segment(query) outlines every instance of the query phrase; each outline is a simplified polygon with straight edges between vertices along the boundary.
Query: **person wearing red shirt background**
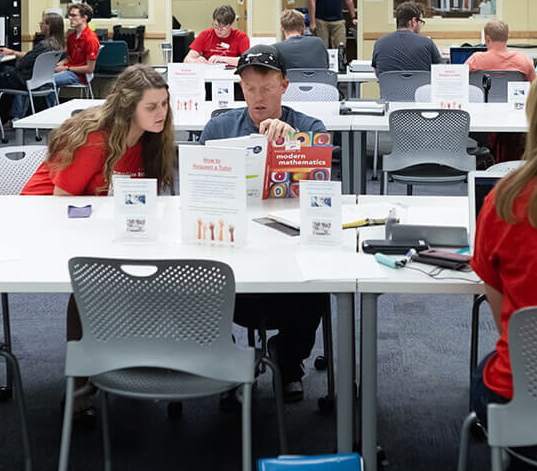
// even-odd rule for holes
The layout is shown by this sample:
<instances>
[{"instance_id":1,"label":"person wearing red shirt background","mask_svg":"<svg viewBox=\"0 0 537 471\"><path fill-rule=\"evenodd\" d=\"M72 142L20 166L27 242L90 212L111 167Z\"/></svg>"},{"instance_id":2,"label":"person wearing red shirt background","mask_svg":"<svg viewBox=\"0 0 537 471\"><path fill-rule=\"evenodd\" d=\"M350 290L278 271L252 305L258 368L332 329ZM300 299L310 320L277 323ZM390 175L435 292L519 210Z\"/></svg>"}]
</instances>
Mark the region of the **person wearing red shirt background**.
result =
<instances>
[{"instance_id":1,"label":"person wearing red shirt background","mask_svg":"<svg viewBox=\"0 0 537 471\"><path fill-rule=\"evenodd\" d=\"M537 305L537 99L537 81L534 81L527 99L526 110L529 125L524 156L525 165L511 172L501 180L486 198L478 217L475 242L475 251L470 265L485 283L485 290L499 334L496 349L484 358L473 375L470 394L471 405L481 422L486 426L487 418L487 404L492 403L507 403L513 396L513 385L508 342L508 326L511 315L518 309ZM531 450L526 449L518 451L535 459L537 451L533 446ZM517 462L511 469L520 469L521 463Z\"/></svg>"},{"instance_id":2,"label":"person wearing red shirt background","mask_svg":"<svg viewBox=\"0 0 537 471\"><path fill-rule=\"evenodd\" d=\"M60 127L49 134L48 154L45 161L30 179L20 194L27 195L106 195L112 183L113 175L119 173L137 177L157 178L160 191L168 187L173 194L173 173L176 156L174 145L173 117L169 103L168 85L159 73L149 66L140 64L126 68L112 87L104 104L84 110L64 122ZM81 338L82 332L80 321L74 298L70 297L67 312L67 340L77 340ZM80 396L74 399L75 420L92 422L96 419L91 397ZM87 382L87 378L77 378L76 387L81 387Z\"/></svg>"},{"instance_id":3,"label":"person wearing red shirt background","mask_svg":"<svg viewBox=\"0 0 537 471\"><path fill-rule=\"evenodd\" d=\"M247 50L250 46L249 38L244 32L231 28L236 17L235 12L230 5L224 5L215 9L213 13L213 27L203 31L197 36L190 46L190 50L184 60L185 63L224 63L236 67L238 63L239 56Z\"/></svg>"},{"instance_id":4,"label":"person wearing red shirt background","mask_svg":"<svg viewBox=\"0 0 537 471\"><path fill-rule=\"evenodd\" d=\"M86 84L86 79L85 74L90 74L94 72L96 60L100 45L97 35L89 28L88 24L91 20L93 16L93 8L89 5L80 3L71 5L68 10L68 14L70 25L75 31L70 34L67 39L67 57L58 62L55 71L55 82L58 87L76 83Z\"/></svg>"}]
</instances>

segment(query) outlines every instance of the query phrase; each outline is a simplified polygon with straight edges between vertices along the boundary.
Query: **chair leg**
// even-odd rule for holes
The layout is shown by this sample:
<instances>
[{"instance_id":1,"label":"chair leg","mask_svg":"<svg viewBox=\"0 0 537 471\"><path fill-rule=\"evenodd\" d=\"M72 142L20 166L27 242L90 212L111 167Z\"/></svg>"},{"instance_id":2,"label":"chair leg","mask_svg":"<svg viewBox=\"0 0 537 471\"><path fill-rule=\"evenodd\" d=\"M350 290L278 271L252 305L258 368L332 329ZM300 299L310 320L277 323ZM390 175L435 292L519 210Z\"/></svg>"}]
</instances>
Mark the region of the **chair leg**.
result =
<instances>
[{"instance_id":1,"label":"chair leg","mask_svg":"<svg viewBox=\"0 0 537 471\"><path fill-rule=\"evenodd\" d=\"M374 146L373 165L372 180L377 180L378 178L378 160L379 138L379 132L375 130L374 141Z\"/></svg>"},{"instance_id":2,"label":"chair leg","mask_svg":"<svg viewBox=\"0 0 537 471\"><path fill-rule=\"evenodd\" d=\"M25 471L31 471L32 467L30 444L26 409L22 384L18 362L7 347L6 345L0 345L0 356L2 356L6 359L6 363L9 364L13 374L13 380L15 384L16 397L18 405L21 427L24 457L24 467Z\"/></svg>"},{"instance_id":3,"label":"chair leg","mask_svg":"<svg viewBox=\"0 0 537 471\"><path fill-rule=\"evenodd\" d=\"M324 401L333 401L335 397L334 365L333 352L332 325L331 314L331 310L329 309L323 313L322 317L323 339L324 355L327 367L327 395Z\"/></svg>"},{"instance_id":4,"label":"chair leg","mask_svg":"<svg viewBox=\"0 0 537 471\"><path fill-rule=\"evenodd\" d=\"M251 417L251 408L252 388L252 384L247 383L243 385L242 404L242 467L243 471L252 471L252 462Z\"/></svg>"},{"instance_id":5,"label":"chair leg","mask_svg":"<svg viewBox=\"0 0 537 471\"><path fill-rule=\"evenodd\" d=\"M473 425L477 422L477 417L475 412L471 412L466 418L463 423L461 430L458 466L457 471L466 471L468 455L469 435L470 430Z\"/></svg>"},{"instance_id":6,"label":"chair leg","mask_svg":"<svg viewBox=\"0 0 537 471\"><path fill-rule=\"evenodd\" d=\"M28 92L31 106L32 112L32 114L35 114L35 108L33 98L33 96L30 90ZM35 129L36 135L36 141L40 141L42 139L39 133L39 129L37 128ZM57 92L56 94L56 99L57 97Z\"/></svg>"},{"instance_id":7,"label":"chair leg","mask_svg":"<svg viewBox=\"0 0 537 471\"><path fill-rule=\"evenodd\" d=\"M74 406L73 402L74 396L74 377L67 377L66 384L66 396L62 430L60 453L58 471L68 471L68 465L72 427L72 421Z\"/></svg>"},{"instance_id":8,"label":"chair leg","mask_svg":"<svg viewBox=\"0 0 537 471\"><path fill-rule=\"evenodd\" d=\"M89 81L88 84L87 88L89 93L89 97L87 98L94 99L94 96L91 84Z\"/></svg>"},{"instance_id":9,"label":"chair leg","mask_svg":"<svg viewBox=\"0 0 537 471\"><path fill-rule=\"evenodd\" d=\"M108 397L108 393L102 390L100 391L101 399L100 403L101 411L102 433L103 443L104 471L112 471L111 452L110 437L109 420Z\"/></svg>"},{"instance_id":10,"label":"chair leg","mask_svg":"<svg viewBox=\"0 0 537 471\"><path fill-rule=\"evenodd\" d=\"M407 196L412 196L413 192L413 185L409 184L407 184L406 189Z\"/></svg>"},{"instance_id":11,"label":"chair leg","mask_svg":"<svg viewBox=\"0 0 537 471\"><path fill-rule=\"evenodd\" d=\"M272 370L273 380L273 387L275 395L276 404L278 420L280 454L283 455L287 454L287 442L284 418L283 384L282 383L281 374L278 366L274 361L267 357L262 357L261 362L267 365Z\"/></svg>"},{"instance_id":12,"label":"chair leg","mask_svg":"<svg viewBox=\"0 0 537 471\"><path fill-rule=\"evenodd\" d=\"M380 193L380 194L385 195L387 195L388 179L388 172L382 172L381 178Z\"/></svg>"},{"instance_id":13,"label":"chair leg","mask_svg":"<svg viewBox=\"0 0 537 471\"><path fill-rule=\"evenodd\" d=\"M479 332L479 317L481 304L487 300L485 295L474 296L474 300L472 308L471 333L470 334L470 366L469 370L470 382L478 362L478 354ZM469 403L469 410L472 411L471 406Z\"/></svg>"},{"instance_id":14,"label":"chair leg","mask_svg":"<svg viewBox=\"0 0 537 471\"><path fill-rule=\"evenodd\" d=\"M503 471L502 447L492 446L491 447L491 470L494 471Z\"/></svg>"},{"instance_id":15,"label":"chair leg","mask_svg":"<svg viewBox=\"0 0 537 471\"><path fill-rule=\"evenodd\" d=\"M8 293L1 293L1 300L3 319L4 343L4 351L11 353L11 335L10 318L8 297ZM5 386L0 387L0 401L4 401L12 397L12 371L10 362L6 361L6 382Z\"/></svg>"}]
</instances>

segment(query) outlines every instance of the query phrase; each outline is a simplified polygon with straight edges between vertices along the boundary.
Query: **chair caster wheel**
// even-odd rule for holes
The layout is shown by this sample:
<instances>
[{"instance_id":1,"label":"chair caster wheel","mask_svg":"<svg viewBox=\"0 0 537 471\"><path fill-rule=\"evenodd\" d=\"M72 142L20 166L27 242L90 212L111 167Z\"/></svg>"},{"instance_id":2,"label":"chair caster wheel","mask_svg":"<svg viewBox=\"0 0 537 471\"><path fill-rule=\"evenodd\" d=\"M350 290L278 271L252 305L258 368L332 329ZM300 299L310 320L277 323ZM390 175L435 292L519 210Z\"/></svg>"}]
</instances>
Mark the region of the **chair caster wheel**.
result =
<instances>
[{"instance_id":1,"label":"chair caster wheel","mask_svg":"<svg viewBox=\"0 0 537 471\"><path fill-rule=\"evenodd\" d=\"M324 356L320 355L316 357L314 361L314 366L316 370L325 370L327 367L327 362Z\"/></svg>"},{"instance_id":2,"label":"chair caster wheel","mask_svg":"<svg viewBox=\"0 0 537 471\"><path fill-rule=\"evenodd\" d=\"M10 140L3 138L5 139L1 139L1 142L4 144L8 143L9 141Z\"/></svg>"},{"instance_id":3,"label":"chair caster wheel","mask_svg":"<svg viewBox=\"0 0 537 471\"><path fill-rule=\"evenodd\" d=\"M42 141L43 138L40 136L36 136L35 140L38 142Z\"/></svg>"},{"instance_id":4,"label":"chair caster wheel","mask_svg":"<svg viewBox=\"0 0 537 471\"><path fill-rule=\"evenodd\" d=\"M482 425L478 422L474 422L471 426L470 429L470 433L473 438L477 441L483 441L487 438L486 437L485 431Z\"/></svg>"},{"instance_id":5,"label":"chair caster wheel","mask_svg":"<svg viewBox=\"0 0 537 471\"><path fill-rule=\"evenodd\" d=\"M334 411L335 407L335 403L334 398L327 396L323 396L318 399L318 407L321 412L326 413L331 413Z\"/></svg>"},{"instance_id":6,"label":"chair caster wheel","mask_svg":"<svg viewBox=\"0 0 537 471\"><path fill-rule=\"evenodd\" d=\"M13 391L11 387L3 386L4 387L0 387L0 402L3 402L8 400L12 398L13 394Z\"/></svg>"},{"instance_id":7,"label":"chair caster wheel","mask_svg":"<svg viewBox=\"0 0 537 471\"><path fill-rule=\"evenodd\" d=\"M389 462L385 451L378 445L377 446L377 469L380 469L388 466Z\"/></svg>"},{"instance_id":8,"label":"chair caster wheel","mask_svg":"<svg viewBox=\"0 0 537 471\"><path fill-rule=\"evenodd\" d=\"M183 406L182 402L169 402L167 406L167 412L168 418L173 419L177 419L181 417L182 416Z\"/></svg>"},{"instance_id":9,"label":"chair caster wheel","mask_svg":"<svg viewBox=\"0 0 537 471\"><path fill-rule=\"evenodd\" d=\"M378 181L379 179L378 175L375 176L375 175L371 177L371 180L374 181Z\"/></svg>"}]
</instances>

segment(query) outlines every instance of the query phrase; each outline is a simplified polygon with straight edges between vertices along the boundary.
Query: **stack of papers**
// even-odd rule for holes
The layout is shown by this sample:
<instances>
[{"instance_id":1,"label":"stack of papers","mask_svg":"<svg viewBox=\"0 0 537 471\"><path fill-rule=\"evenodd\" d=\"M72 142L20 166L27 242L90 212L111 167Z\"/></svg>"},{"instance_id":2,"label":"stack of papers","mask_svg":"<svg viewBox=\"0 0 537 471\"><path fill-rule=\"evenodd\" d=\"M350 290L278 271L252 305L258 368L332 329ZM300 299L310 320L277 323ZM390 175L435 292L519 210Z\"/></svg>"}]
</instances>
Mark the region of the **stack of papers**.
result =
<instances>
[{"instance_id":1,"label":"stack of papers","mask_svg":"<svg viewBox=\"0 0 537 471\"><path fill-rule=\"evenodd\" d=\"M384 115L387 109L387 103L383 100L356 100L351 101L345 101L341 102L340 109L340 114L344 115L349 114L359 114Z\"/></svg>"},{"instance_id":2,"label":"stack of papers","mask_svg":"<svg viewBox=\"0 0 537 471\"><path fill-rule=\"evenodd\" d=\"M349 71L352 72L374 72L374 70L371 64L371 60L352 60L349 65Z\"/></svg>"}]
</instances>

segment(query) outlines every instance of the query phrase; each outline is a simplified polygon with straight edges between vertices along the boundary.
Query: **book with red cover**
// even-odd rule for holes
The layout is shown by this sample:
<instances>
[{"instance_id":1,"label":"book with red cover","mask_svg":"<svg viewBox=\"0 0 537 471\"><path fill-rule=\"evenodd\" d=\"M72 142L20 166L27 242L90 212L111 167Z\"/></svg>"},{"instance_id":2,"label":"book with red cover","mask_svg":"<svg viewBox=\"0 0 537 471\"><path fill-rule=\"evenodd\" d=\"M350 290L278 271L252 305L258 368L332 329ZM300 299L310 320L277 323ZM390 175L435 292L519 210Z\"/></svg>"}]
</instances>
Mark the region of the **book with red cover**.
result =
<instances>
[{"instance_id":1,"label":"book with red cover","mask_svg":"<svg viewBox=\"0 0 537 471\"><path fill-rule=\"evenodd\" d=\"M297 132L291 134L289 139L282 139L268 144L264 187L263 192L263 199L272 198L294 198L299 197L299 180L330 180L332 157L332 137L330 133Z\"/></svg>"}]
</instances>

